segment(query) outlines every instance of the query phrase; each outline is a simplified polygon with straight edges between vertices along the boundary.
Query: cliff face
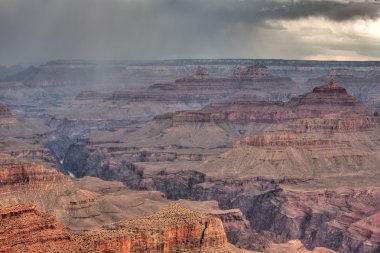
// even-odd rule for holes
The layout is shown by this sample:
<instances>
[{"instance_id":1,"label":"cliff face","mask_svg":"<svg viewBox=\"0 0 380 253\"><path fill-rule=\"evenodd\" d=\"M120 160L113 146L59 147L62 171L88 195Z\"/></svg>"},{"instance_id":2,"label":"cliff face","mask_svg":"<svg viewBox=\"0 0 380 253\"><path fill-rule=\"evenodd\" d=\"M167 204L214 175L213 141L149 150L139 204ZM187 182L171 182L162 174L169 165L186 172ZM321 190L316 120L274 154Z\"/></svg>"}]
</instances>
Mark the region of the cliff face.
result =
<instances>
[{"instance_id":1,"label":"cliff face","mask_svg":"<svg viewBox=\"0 0 380 253\"><path fill-rule=\"evenodd\" d=\"M113 251L124 253L137 252L167 253L182 252L229 252L227 245L227 240L222 223L219 219L202 215L176 205L171 205L170 207L145 218L119 223L116 228L93 235L93 239L98 250L103 253Z\"/></svg>"},{"instance_id":2,"label":"cliff face","mask_svg":"<svg viewBox=\"0 0 380 253\"><path fill-rule=\"evenodd\" d=\"M106 253L110 252L129 253L166 253L187 252L216 253L230 253L229 245L220 219L191 211L176 204L173 204L155 214L141 218L117 223L95 231L75 235L58 223L53 216L39 213L34 205L20 205L0 210L0 252L5 253L38 252L55 253L59 252Z\"/></svg>"},{"instance_id":3,"label":"cliff face","mask_svg":"<svg viewBox=\"0 0 380 253\"><path fill-rule=\"evenodd\" d=\"M328 226L330 231L335 231L343 228L343 232L341 235L342 245L340 249L341 252L352 252L365 253L378 252L380 249L380 213L374 210L370 210L373 211L368 213L367 212L368 218L365 212L353 212L341 217L333 222L329 222ZM374 214L370 215L373 212L375 212Z\"/></svg>"},{"instance_id":4,"label":"cliff face","mask_svg":"<svg viewBox=\"0 0 380 253\"><path fill-rule=\"evenodd\" d=\"M19 205L13 207L0 210L0 252L5 253L38 252L54 253L61 252L67 252L72 253L79 252L83 252L81 248L74 238L69 232L65 230L63 226L52 216L39 213L33 205Z\"/></svg>"},{"instance_id":5,"label":"cliff face","mask_svg":"<svg viewBox=\"0 0 380 253\"><path fill-rule=\"evenodd\" d=\"M45 166L36 164L18 163L11 159L7 160L1 161L0 168L0 194L5 194L14 192L28 190L26 191L37 190L45 190L54 188L58 185L69 185L70 183L69 178L58 172L54 169L45 167Z\"/></svg>"},{"instance_id":6,"label":"cliff face","mask_svg":"<svg viewBox=\"0 0 380 253\"><path fill-rule=\"evenodd\" d=\"M263 122L274 123L284 121L308 118L322 118L329 119L359 117L367 117L372 116L372 112L360 101L348 94L344 88L337 86L334 82L317 87L311 92L294 98L287 102L266 102L238 101L230 103L226 103L212 104L198 111L192 112L188 111L178 112L172 116L173 125L186 123L201 122L240 122L244 123L255 122Z\"/></svg>"}]
</instances>

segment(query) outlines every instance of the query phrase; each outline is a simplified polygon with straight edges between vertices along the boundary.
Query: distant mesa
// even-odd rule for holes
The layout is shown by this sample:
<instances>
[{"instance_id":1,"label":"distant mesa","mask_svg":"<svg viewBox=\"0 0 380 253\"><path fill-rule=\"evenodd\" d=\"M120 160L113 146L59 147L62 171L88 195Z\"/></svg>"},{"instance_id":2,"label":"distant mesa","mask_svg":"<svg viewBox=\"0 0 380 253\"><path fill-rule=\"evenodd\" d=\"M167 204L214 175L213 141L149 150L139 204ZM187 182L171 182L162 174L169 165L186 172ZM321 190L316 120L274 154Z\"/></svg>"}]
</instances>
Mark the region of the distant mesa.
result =
<instances>
[{"instance_id":1,"label":"distant mesa","mask_svg":"<svg viewBox=\"0 0 380 253\"><path fill-rule=\"evenodd\" d=\"M243 67L245 66L239 66L234 70L233 75L233 76L238 77L246 76L255 77L267 77L271 76L271 71L265 65L261 64L260 65L259 63L253 66L251 66Z\"/></svg>"},{"instance_id":2,"label":"distant mesa","mask_svg":"<svg viewBox=\"0 0 380 253\"><path fill-rule=\"evenodd\" d=\"M195 72L195 77L200 77L202 78L207 77L209 76L209 72L207 68L206 67L198 66Z\"/></svg>"},{"instance_id":3,"label":"distant mesa","mask_svg":"<svg viewBox=\"0 0 380 253\"><path fill-rule=\"evenodd\" d=\"M200 81L205 80L212 79L209 74L209 72L208 68L202 66L198 66L195 70L194 74L191 76L186 77L175 80L175 83L181 82L185 82Z\"/></svg>"},{"instance_id":4,"label":"distant mesa","mask_svg":"<svg viewBox=\"0 0 380 253\"><path fill-rule=\"evenodd\" d=\"M333 119L340 119L360 117L369 117L373 115L373 112L365 106L363 102L348 94L345 88L339 86L332 80L330 83L316 87L313 91L293 98L289 102L275 101L265 101L239 100L231 102L227 102L211 104L198 111L182 111L172 114L173 123L174 125L186 123L207 122L238 122L242 123L259 122L265 122L269 123L310 118Z\"/></svg>"}]
</instances>

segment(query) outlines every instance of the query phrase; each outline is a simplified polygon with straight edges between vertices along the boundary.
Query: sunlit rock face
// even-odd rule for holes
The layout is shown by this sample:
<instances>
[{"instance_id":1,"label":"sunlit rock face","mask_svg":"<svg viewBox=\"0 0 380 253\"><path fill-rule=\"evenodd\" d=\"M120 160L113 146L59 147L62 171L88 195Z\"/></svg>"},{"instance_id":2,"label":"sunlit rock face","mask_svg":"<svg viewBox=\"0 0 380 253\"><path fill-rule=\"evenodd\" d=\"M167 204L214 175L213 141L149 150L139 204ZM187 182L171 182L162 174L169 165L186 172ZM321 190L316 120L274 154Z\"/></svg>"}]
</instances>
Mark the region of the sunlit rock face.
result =
<instances>
[{"instance_id":1,"label":"sunlit rock face","mask_svg":"<svg viewBox=\"0 0 380 253\"><path fill-rule=\"evenodd\" d=\"M9 253L34 252L44 252L48 253L67 252L71 253L80 252L91 252L85 250L75 239L73 235L60 223L53 216L45 214L39 212L34 205L18 205L0 210L0 252Z\"/></svg>"},{"instance_id":2,"label":"sunlit rock face","mask_svg":"<svg viewBox=\"0 0 380 253\"><path fill-rule=\"evenodd\" d=\"M5 253L34 252L43 252L52 253L63 252L104 253L109 252L132 253L144 252L149 253L198 252L207 253L230 253L225 232L221 220L217 218L204 215L186 209L176 204L174 204L157 213L143 218L122 222L91 232L79 234L74 234L65 228L53 216L41 213L32 205L18 205L0 210L1 231L0 242L0 250Z\"/></svg>"},{"instance_id":3,"label":"sunlit rock face","mask_svg":"<svg viewBox=\"0 0 380 253\"><path fill-rule=\"evenodd\" d=\"M124 253L137 252L160 252L164 253L185 252L195 252L210 253L215 252L226 253L230 252L227 246L227 240L222 223L219 219L202 215L176 205L172 205L167 208L151 216L140 219L118 223L114 229L106 231L93 235L93 239L99 252L104 252L115 251Z\"/></svg>"}]
</instances>

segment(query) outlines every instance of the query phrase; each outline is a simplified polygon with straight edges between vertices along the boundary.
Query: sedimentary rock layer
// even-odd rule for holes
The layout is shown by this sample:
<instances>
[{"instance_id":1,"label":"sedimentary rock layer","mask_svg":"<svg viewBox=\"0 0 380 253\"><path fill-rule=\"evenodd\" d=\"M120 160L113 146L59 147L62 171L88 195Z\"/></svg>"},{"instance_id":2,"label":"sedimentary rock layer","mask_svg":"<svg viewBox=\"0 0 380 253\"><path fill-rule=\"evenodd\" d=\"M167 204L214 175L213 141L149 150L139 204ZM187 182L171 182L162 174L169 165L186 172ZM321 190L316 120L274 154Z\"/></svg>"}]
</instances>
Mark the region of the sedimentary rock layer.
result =
<instances>
[{"instance_id":1,"label":"sedimentary rock layer","mask_svg":"<svg viewBox=\"0 0 380 253\"><path fill-rule=\"evenodd\" d=\"M54 169L43 166L43 165L18 162L10 158L6 160L2 160L0 164L0 194L5 194L20 191L45 190L54 188L58 185L62 186L64 185L68 185L71 183L68 177L65 176Z\"/></svg>"},{"instance_id":2,"label":"sedimentary rock layer","mask_svg":"<svg viewBox=\"0 0 380 253\"><path fill-rule=\"evenodd\" d=\"M316 87L312 92L294 98L287 102L266 102L244 101L238 101L227 103L211 104L198 111L187 111L179 112L165 116L172 119L174 125L196 122L261 122L274 123L284 121L308 118L323 118L328 119L345 118L362 116L372 116L373 114L363 103L347 93L345 89L332 82L328 84Z\"/></svg>"},{"instance_id":3,"label":"sedimentary rock layer","mask_svg":"<svg viewBox=\"0 0 380 253\"><path fill-rule=\"evenodd\" d=\"M174 252L230 252L227 248L227 240L222 223L219 219L202 215L176 205L171 205L170 207L159 212L151 216L141 219L118 223L116 228L107 231L103 231L96 234L92 237L99 252L106 252L115 251L123 253L136 252L161 252L165 253Z\"/></svg>"},{"instance_id":4,"label":"sedimentary rock layer","mask_svg":"<svg viewBox=\"0 0 380 253\"><path fill-rule=\"evenodd\" d=\"M75 240L73 236L52 216L41 213L37 211L35 206L31 205L19 205L9 208L0 210L0 252L5 253L40 252L52 253L61 252L61 253L66 252L70 253L85 252Z\"/></svg>"},{"instance_id":5,"label":"sedimentary rock layer","mask_svg":"<svg viewBox=\"0 0 380 253\"><path fill-rule=\"evenodd\" d=\"M76 235L67 230L51 216L39 213L34 206L26 205L20 205L0 210L0 253L37 252L53 253L60 252L104 253L109 252L132 253L166 253L183 252L224 253L230 252L222 223L218 218L202 215L176 205L172 205L156 214L143 218L118 223L97 231Z\"/></svg>"}]
</instances>

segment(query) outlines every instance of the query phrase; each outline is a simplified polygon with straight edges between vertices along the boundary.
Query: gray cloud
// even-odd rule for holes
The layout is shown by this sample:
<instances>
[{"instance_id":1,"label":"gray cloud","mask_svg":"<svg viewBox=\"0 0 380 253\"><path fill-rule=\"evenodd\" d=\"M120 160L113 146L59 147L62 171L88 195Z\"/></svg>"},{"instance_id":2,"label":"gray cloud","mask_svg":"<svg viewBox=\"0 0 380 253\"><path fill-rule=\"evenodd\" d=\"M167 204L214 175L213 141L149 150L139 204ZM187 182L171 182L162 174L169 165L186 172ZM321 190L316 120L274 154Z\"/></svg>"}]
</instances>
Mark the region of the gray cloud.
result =
<instances>
[{"instance_id":1,"label":"gray cloud","mask_svg":"<svg viewBox=\"0 0 380 253\"><path fill-rule=\"evenodd\" d=\"M298 20L310 17L321 17L334 22L348 22L359 19L375 19L379 17L380 5L377 1L310 0L159 0L0 0L0 63L9 63L46 60L63 58L110 59L135 59L233 57L274 57L299 58L308 53L314 53L316 47L312 45L301 45L295 34L286 34L286 28L280 26L268 25L267 20Z\"/></svg>"}]
</instances>

